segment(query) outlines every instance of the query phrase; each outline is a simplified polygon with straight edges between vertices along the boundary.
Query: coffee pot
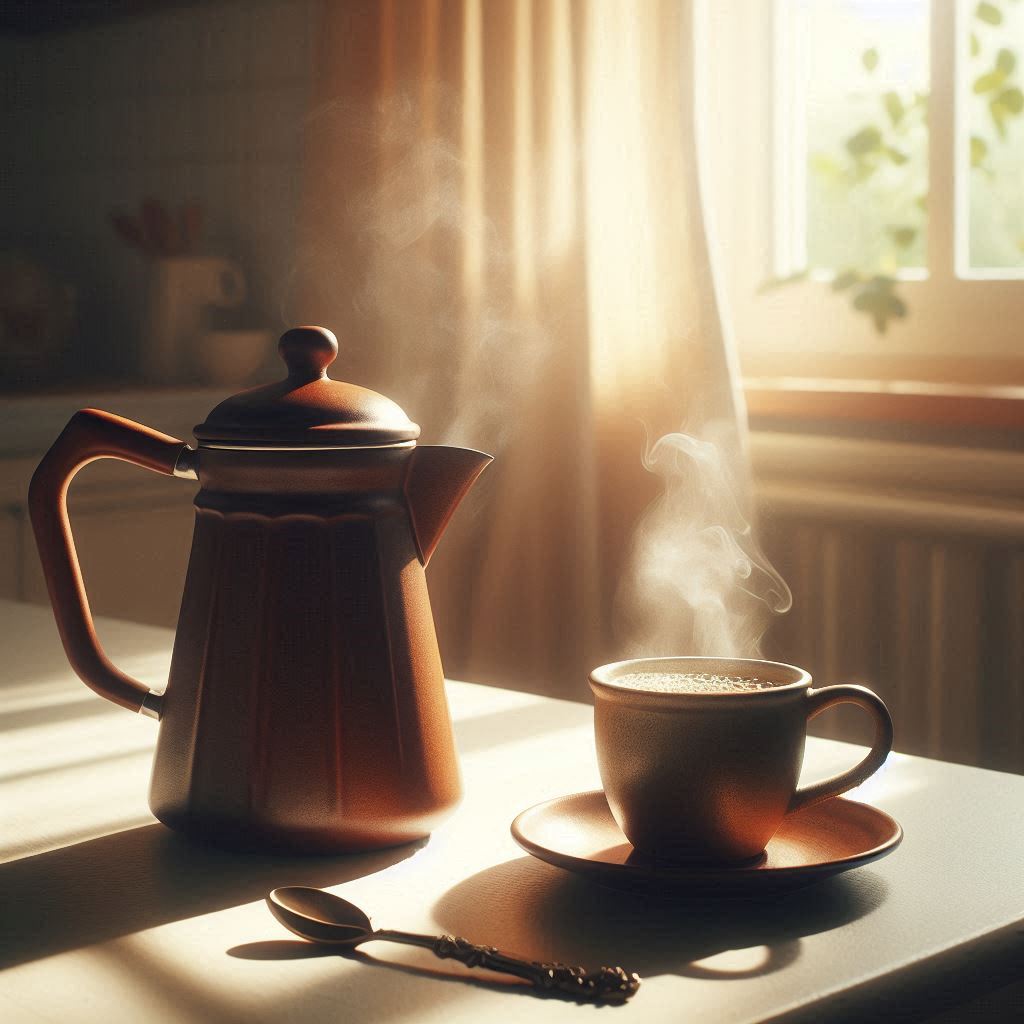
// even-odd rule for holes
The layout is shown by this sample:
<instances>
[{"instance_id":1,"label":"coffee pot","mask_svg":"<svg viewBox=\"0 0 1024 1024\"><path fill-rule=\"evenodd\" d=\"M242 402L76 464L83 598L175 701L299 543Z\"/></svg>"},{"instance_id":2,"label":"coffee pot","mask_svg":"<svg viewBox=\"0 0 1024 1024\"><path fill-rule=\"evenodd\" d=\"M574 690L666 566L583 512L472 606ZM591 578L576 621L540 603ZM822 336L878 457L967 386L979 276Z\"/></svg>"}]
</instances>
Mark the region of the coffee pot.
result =
<instances>
[{"instance_id":1,"label":"coffee pot","mask_svg":"<svg viewBox=\"0 0 1024 1024\"><path fill-rule=\"evenodd\" d=\"M459 800L461 785L424 570L454 511L492 457L474 450L416 444L420 430L393 401L371 390L327 377L339 349L333 333L305 326L285 332L278 346L289 372L285 380L228 397L195 430L197 447L95 408L78 411L41 462L30 483L29 508L54 613L67 656L79 677L103 698L160 720L149 801L155 816L174 829L232 846L322 852L363 850L411 841L426 836ZM166 691L155 693L110 663L96 637L66 509L67 486L80 468L98 458L117 458L160 473L198 481L195 530Z\"/></svg>"}]
</instances>

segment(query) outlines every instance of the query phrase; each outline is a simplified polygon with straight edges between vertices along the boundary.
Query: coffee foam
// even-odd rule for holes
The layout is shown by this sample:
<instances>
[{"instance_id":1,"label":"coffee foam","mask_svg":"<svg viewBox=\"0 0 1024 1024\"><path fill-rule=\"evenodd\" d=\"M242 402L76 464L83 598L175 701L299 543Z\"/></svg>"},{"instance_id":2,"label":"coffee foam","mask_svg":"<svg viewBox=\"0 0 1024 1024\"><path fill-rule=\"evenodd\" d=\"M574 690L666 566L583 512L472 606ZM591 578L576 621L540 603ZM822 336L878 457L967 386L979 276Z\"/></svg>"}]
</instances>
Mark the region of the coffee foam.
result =
<instances>
[{"instance_id":1,"label":"coffee foam","mask_svg":"<svg viewBox=\"0 0 1024 1024\"><path fill-rule=\"evenodd\" d=\"M710 673L656 672L634 672L615 677L612 681L615 685L639 691L666 693L741 693L762 691L773 688L771 683L757 678L721 675Z\"/></svg>"}]
</instances>

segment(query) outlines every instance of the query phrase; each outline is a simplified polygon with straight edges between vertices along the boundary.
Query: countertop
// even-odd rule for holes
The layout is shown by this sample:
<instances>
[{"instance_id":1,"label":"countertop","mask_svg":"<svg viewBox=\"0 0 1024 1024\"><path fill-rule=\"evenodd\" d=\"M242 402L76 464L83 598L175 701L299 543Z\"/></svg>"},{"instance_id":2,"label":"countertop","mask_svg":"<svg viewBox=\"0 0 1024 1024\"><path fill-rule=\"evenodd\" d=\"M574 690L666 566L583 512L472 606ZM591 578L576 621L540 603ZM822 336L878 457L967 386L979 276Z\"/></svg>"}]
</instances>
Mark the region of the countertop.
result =
<instances>
[{"instance_id":1,"label":"countertop","mask_svg":"<svg viewBox=\"0 0 1024 1024\"><path fill-rule=\"evenodd\" d=\"M238 855L187 842L154 821L145 802L156 723L106 704L75 679L65 660L48 609L0 601L0 701L3 839L0 1016L6 1021L206 1021L541 1022L591 1018L595 1008L531 995L417 950L376 943L351 959L318 949L287 934L262 903L267 890L281 884L328 886L366 909L378 927L457 934L528 956L586 965L621 964L645 979L631 1003L599 1011L607 1020L736 1022L918 1019L982 991L1018 982L1024 957L1024 778L893 753L881 772L852 795L892 814L906 830L903 845L883 860L789 895L756 901L678 901L605 889L526 856L510 838L509 823L519 811L549 797L598 787L590 706L458 682L448 684L467 793L458 811L426 842L371 854L307 859ZM167 630L101 619L99 632L116 664L151 685L164 686L172 636ZM854 762L859 749L830 741L810 740L804 772L811 778Z\"/></svg>"}]
</instances>

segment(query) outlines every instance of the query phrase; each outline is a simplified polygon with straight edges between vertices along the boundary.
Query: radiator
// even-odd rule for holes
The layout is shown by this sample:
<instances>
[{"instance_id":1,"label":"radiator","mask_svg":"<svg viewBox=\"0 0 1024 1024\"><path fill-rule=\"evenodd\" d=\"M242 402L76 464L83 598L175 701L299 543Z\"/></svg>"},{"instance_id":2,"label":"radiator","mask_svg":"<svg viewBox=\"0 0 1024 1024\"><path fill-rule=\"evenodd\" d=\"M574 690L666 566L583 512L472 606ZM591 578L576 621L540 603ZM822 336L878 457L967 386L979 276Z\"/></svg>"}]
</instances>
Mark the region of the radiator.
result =
<instances>
[{"instance_id":1,"label":"radiator","mask_svg":"<svg viewBox=\"0 0 1024 1024\"><path fill-rule=\"evenodd\" d=\"M819 686L832 682L863 682L881 695L893 713L898 751L1024 773L1024 457L1018 453L761 433L751 437L763 546L794 592L793 610L774 623L763 644L766 656L808 667ZM869 733L853 708L823 714L811 732L864 743Z\"/></svg>"}]
</instances>

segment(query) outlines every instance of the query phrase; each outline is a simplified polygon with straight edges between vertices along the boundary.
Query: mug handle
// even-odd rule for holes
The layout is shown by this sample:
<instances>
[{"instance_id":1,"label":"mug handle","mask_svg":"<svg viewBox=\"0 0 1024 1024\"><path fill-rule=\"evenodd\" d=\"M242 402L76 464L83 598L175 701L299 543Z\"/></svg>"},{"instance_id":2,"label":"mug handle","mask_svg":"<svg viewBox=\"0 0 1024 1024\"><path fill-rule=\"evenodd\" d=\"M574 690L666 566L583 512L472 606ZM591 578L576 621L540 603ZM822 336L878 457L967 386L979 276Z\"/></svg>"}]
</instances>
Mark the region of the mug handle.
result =
<instances>
[{"instance_id":1,"label":"mug handle","mask_svg":"<svg viewBox=\"0 0 1024 1024\"><path fill-rule=\"evenodd\" d=\"M67 512L66 499L70 483L81 467L99 458L119 459L162 474L197 479L189 460L193 450L179 440L113 414L91 408L77 412L36 469L29 488L29 512L54 614L65 651L75 672L95 692L118 705L150 717L159 718L161 698L142 683L117 669L107 658L97 638Z\"/></svg>"},{"instance_id":2,"label":"mug handle","mask_svg":"<svg viewBox=\"0 0 1024 1024\"><path fill-rule=\"evenodd\" d=\"M861 784L880 768L891 751L893 742L893 725L891 717L883 701L872 691L862 686L842 684L807 691L807 720L809 721L829 708L844 703L853 703L869 713L875 722L875 735L869 753L853 768L797 790L791 800L787 813L813 805L843 793Z\"/></svg>"}]
</instances>

